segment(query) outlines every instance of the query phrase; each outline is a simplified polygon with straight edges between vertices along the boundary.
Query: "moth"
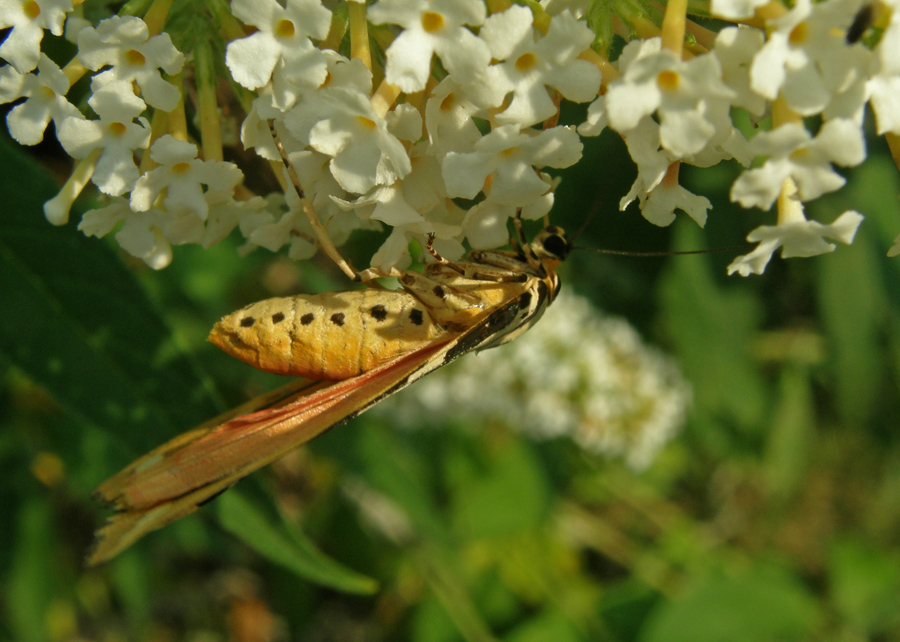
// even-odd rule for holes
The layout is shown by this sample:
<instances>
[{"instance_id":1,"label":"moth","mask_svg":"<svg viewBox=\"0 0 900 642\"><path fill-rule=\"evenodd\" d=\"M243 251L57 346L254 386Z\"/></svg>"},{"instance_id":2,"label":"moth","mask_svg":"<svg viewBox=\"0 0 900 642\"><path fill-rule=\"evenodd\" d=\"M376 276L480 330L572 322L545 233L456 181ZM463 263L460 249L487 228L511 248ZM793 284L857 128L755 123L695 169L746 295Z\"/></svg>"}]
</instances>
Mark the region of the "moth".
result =
<instances>
[{"instance_id":1,"label":"moth","mask_svg":"<svg viewBox=\"0 0 900 642\"><path fill-rule=\"evenodd\" d=\"M396 272L401 290L374 289L270 299L253 304L223 318L214 327L208 340L228 353L262 370L317 380L314 384L293 384L218 417L174 439L135 461L98 487L94 497L116 511L96 535L95 544L87 559L89 566L111 559L146 534L193 512L244 477L331 428L337 426L440 367L465 354L505 344L532 327L555 298L561 286L555 270L573 247L562 228L547 226L530 244L525 242L519 219L514 220L518 234L513 251L473 251L465 262L453 263L442 258L427 244L436 260L420 272Z\"/></svg>"}]
</instances>

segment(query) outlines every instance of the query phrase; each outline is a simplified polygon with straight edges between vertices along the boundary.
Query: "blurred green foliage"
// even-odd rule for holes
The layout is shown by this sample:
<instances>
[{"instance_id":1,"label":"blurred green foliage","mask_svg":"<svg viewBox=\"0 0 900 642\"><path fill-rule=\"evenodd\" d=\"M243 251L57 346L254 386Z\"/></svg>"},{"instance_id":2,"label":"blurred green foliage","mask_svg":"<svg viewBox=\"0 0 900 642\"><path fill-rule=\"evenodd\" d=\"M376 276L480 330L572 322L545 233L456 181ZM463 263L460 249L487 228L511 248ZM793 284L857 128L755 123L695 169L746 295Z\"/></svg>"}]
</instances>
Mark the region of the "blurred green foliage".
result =
<instances>
[{"instance_id":1,"label":"blurred green foliage","mask_svg":"<svg viewBox=\"0 0 900 642\"><path fill-rule=\"evenodd\" d=\"M202 340L214 320L249 301L292 292L340 289L346 281L323 260L298 267L263 251L238 259L235 239L210 251L178 247L173 265L158 274L118 253L113 244L85 238L71 224L54 229L42 217L41 206L58 185L40 164L4 142L0 164L0 455L5 482L0 488L0 638L33 642L73 640L407 640L411 642L554 641L691 642L900 640L900 262L884 257L898 226L899 173L878 147L842 193L816 204L811 213L826 223L849 207L867 215L854 246L808 260L773 261L763 277L725 277L732 253L643 260L577 252L562 270L563 282L611 313L620 314L678 358L695 391L690 424L646 472L588 456L565 440L536 444L500 425L465 431L396 432L383 418L363 416L240 484L201 512L149 536L112 563L93 570L81 562L103 513L90 500L91 489L137 455L218 412L277 386L280 381L220 354ZM664 231L615 206L632 179L620 141L608 135L589 142L584 161L565 175L553 221L575 231L592 215L579 244L630 251L731 246L768 217L728 204L729 168L682 175L687 186L712 198L716 208L703 232L685 218ZM377 239L361 233L348 253L363 258Z\"/></svg>"}]
</instances>

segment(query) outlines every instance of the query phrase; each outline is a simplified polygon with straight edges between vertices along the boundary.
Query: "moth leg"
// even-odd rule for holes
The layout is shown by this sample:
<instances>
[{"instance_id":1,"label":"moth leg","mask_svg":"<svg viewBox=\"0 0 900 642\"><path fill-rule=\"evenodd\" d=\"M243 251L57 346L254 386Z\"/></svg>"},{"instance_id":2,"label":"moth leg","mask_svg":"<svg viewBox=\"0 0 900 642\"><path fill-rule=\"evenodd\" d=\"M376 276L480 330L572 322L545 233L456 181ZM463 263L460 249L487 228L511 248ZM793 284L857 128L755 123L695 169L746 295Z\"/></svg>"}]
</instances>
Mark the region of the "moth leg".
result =
<instances>
[{"instance_id":1,"label":"moth leg","mask_svg":"<svg viewBox=\"0 0 900 642\"><path fill-rule=\"evenodd\" d=\"M278 150L292 184L300 198L301 206L315 234L320 247L350 279L359 282L369 280L363 277L364 273L357 270L338 252L308 199L305 198L299 179L286 151L277 134L273 119L269 119L267 122L276 147Z\"/></svg>"},{"instance_id":2,"label":"moth leg","mask_svg":"<svg viewBox=\"0 0 900 642\"><path fill-rule=\"evenodd\" d=\"M510 239L510 244L518 255L525 255L525 248L530 247L525 236L521 220L521 208L518 208L514 217L513 218L513 224L516 231L516 235Z\"/></svg>"},{"instance_id":3,"label":"moth leg","mask_svg":"<svg viewBox=\"0 0 900 642\"><path fill-rule=\"evenodd\" d=\"M443 257L437 252L433 246L434 241L436 237L434 233L429 233L427 236L427 240L425 248L434 259L438 263L448 268L461 275L465 275L465 272L462 268Z\"/></svg>"},{"instance_id":4,"label":"moth leg","mask_svg":"<svg viewBox=\"0 0 900 642\"><path fill-rule=\"evenodd\" d=\"M407 273L392 266L389 270L384 270L372 267L358 272L356 277L353 278L358 282L368 282L380 278L401 278Z\"/></svg>"}]
</instances>

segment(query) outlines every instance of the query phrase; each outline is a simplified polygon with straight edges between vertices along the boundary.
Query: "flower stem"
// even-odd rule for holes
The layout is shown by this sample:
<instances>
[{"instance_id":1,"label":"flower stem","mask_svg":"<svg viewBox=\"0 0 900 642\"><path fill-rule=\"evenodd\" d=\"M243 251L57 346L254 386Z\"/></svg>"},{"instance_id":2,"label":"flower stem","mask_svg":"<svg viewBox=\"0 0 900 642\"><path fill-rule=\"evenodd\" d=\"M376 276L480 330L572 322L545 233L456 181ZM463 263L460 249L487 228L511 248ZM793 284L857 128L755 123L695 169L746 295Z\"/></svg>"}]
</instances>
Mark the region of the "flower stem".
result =
<instances>
[{"instance_id":1,"label":"flower stem","mask_svg":"<svg viewBox=\"0 0 900 642\"><path fill-rule=\"evenodd\" d=\"M157 35L162 31L174 0L154 0L152 4L146 13L143 18L148 27L150 36Z\"/></svg>"},{"instance_id":2,"label":"flower stem","mask_svg":"<svg viewBox=\"0 0 900 642\"><path fill-rule=\"evenodd\" d=\"M685 28L686 13L688 4L687 0L669 0L666 5L665 15L662 24L662 47L671 51L680 57L683 51Z\"/></svg>"},{"instance_id":3,"label":"flower stem","mask_svg":"<svg viewBox=\"0 0 900 642\"><path fill-rule=\"evenodd\" d=\"M168 133L179 140L188 141L189 139L187 123L185 111L184 96L182 91L178 104L168 115ZM183 87L183 74L180 73L175 76L171 77L170 81L178 87Z\"/></svg>"},{"instance_id":4,"label":"flower stem","mask_svg":"<svg viewBox=\"0 0 900 642\"><path fill-rule=\"evenodd\" d=\"M332 19L328 34L325 39L320 42L320 48L338 51L342 40L348 28L348 14L349 10L346 5L351 3L346 3L339 6L332 14Z\"/></svg>"},{"instance_id":5,"label":"flower stem","mask_svg":"<svg viewBox=\"0 0 900 642\"><path fill-rule=\"evenodd\" d=\"M350 2L348 4L350 28L351 58L361 60L371 72L372 66L371 52L369 44L368 24L366 17L366 6L364 3Z\"/></svg>"},{"instance_id":6,"label":"flower stem","mask_svg":"<svg viewBox=\"0 0 900 642\"><path fill-rule=\"evenodd\" d=\"M374 110L380 117L384 117L388 112L401 92L398 87L387 82L383 81L373 95L371 99L371 103Z\"/></svg>"},{"instance_id":7,"label":"flower stem","mask_svg":"<svg viewBox=\"0 0 900 642\"><path fill-rule=\"evenodd\" d=\"M222 161L223 157L221 126L217 101L217 87L212 50L209 42L199 42L194 50L195 69L202 152L202 157L206 160Z\"/></svg>"},{"instance_id":8,"label":"flower stem","mask_svg":"<svg viewBox=\"0 0 900 642\"><path fill-rule=\"evenodd\" d=\"M70 88L73 85L87 73L87 69L77 58L73 58L62 70L68 79Z\"/></svg>"},{"instance_id":9,"label":"flower stem","mask_svg":"<svg viewBox=\"0 0 900 642\"><path fill-rule=\"evenodd\" d=\"M90 180L103 150L102 148L97 148L77 163L68 179L63 186L58 194L44 204L44 212L47 219L52 225L62 225L67 223L72 204Z\"/></svg>"}]
</instances>

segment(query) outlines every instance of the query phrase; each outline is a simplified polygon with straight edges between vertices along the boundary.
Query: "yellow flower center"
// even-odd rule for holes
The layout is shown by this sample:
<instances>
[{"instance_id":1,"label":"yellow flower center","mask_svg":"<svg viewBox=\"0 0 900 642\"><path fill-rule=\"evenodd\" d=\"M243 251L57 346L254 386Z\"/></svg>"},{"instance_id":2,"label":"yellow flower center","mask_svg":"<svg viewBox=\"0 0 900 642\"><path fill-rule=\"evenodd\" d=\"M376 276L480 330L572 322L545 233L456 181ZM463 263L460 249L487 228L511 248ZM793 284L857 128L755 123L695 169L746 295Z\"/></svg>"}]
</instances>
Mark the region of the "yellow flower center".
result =
<instances>
[{"instance_id":1,"label":"yellow flower center","mask_svg":"<svg viewBox=\"0 0 900 642\"><path fill-rule=\"evenodd\" d=\"M172 173L177 174L183 174L188 172L191 167L190 163L186 162L179 162L172 166L171 169Z\"/></svg>"},{"instance_id":2,"label":"yellow flower center","mask_svg":"<svg viewBox=\"0 0 900 642\"><path fill-rule=\"evenodd\" d=\"M802 22L791 30L789 37L789 42L793 45L799 45L805 42L808 36L808 28L806 22Z\"/></svg>"},{"instance_id":3,"label":"yellow flower center","mask_svg":"<svg viewBox=\"0 0 900 642\"><path fill-rule=\"evenodd\" d=\"M142 66L145 64L146 60L142 53L134 49L130 49L126 51L124 56L126 61L131 65L136 66Z\"/></svg>"},{"instance_id":4,"label":"yellow flower center","mask_svg":"<svg viewBox=\"0 0 900 642\"><path fill-rule=\"evenodd\" d=\"M657 77L657 84L662 90L669 91L673 91L677 89L680 81L680 77L678 73L670 70L666 70L659 73Z\"/></svg>"},{"instance_id":5,"label":"yellow flower center","mask_svg":"<svg viewBox=\"0 0 900 642\"><path fill-rule=\"evenodd\" d=\"M23 9L24 13L32 20L36 19L41 14L41 10L39 6L35 0L29 0L23 4Z\"/></svg>"},{"instance_id":6,"label":"yellow flower center","mask_svg":"<svg viewBox=\"0 0 900 642\"><path fill-rule=\"evenodd\" d=\"M376 123L370 119L362 116L358 116L357 118L360 124L364 127L368 129L376 129L377 127Z\"/></svg>"},{"instance_id":7,"label":"yellow flower center","mask_svg":"<svg viewBox=\"0 0 900 642\"><path fill-rule=\"evenodd\" d=\"M424 30L429 33L433 33L444 27L444 19L441 14L433 12L425 12L422 16L422 25Z\"/></svg>"},{"instance_id":8,"label":"yellow flower center","mask_svg":"<svg viewBox=\"0 0 900 642\"><path fill-rule=\"evenodd\" d=\"M126 125L120 122L113 122L108 125L109 132L114 136L119 137L125 134L127 130Z\"/></svg>"},{"instance_id":9,"label":"yellow flower center","mask_svg":"<svg viewBox=\"0 0 900 642\"><path fill-rule=\"evenodd\" d=\"M456 102L456 96L451 92L441 101L440 106L441 111L448 111L452 109Z\"/></svg>"},{"instance_id":10,"label":"yellow flower center","mask_svg":"<svg viewBox=\"0 0 900 642\"><path fill-rule=\"evenodd\" d=\"M290 38L294 36L295 32L295 26L293 22L286 19L281 19L276 26L274 32L277 37L286 38Z\"/></svg>"},{"instance_id":11,"label":"yellow flower center","mask_svg":"<svg viewBox=\"0 0 900 642\"><path fill-rule=\"evenodd\" d=\"M534 54L529 52L521 55L516 59L515 66L517 70L524 72L533 67L536 63L536 58Z\"/></svg>"},{"instance_id":12,"label":"yellow flower center","mask_svg":"<svg viewBox=\"0 0 900 642\"><path fill-rule=\"evenodd\" d=\"M519 148L515 146L506 149L501 152L500 155L508 158L512 156L518 152Z\"/></svg>"}]
</instances>

